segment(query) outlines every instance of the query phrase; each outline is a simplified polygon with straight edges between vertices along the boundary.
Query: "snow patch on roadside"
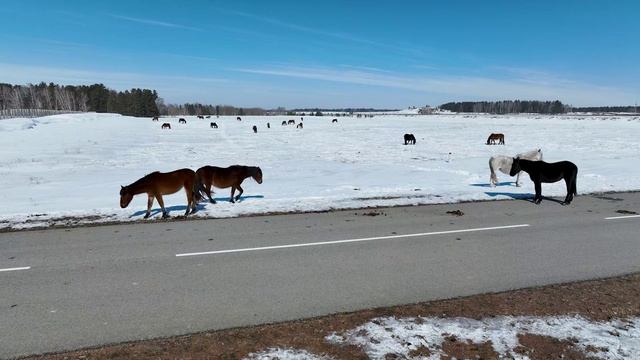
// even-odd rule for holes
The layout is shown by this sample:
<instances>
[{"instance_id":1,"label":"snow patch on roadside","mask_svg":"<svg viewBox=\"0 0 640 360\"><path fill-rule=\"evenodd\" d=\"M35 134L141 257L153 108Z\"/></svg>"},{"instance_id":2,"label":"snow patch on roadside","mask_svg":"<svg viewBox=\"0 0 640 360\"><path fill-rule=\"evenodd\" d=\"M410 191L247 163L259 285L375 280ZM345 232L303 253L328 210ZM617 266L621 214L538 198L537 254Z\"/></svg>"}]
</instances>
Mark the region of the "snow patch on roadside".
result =
<instances>
[{"instance_id":1,"label":"snow patch on roadside","mask_svg":"<svg viewBox=\"0 0 640 360\"><path fill-rule=\"evenodd\" d=\"M257 353L252 353L243 359L250 360L272 360L276 359L283 360L331 360L331 357L315 355L305 350L289 349L275 348L271 348Z\"/></svg>"},{"instance_id":2,"label":"snow patch on roadside","mask_svg":"<svg viewBox=\"0 0 640 360\"><path fill-rule=\"evenodd\" d=\"M426 359L440 359L443 354L442 345L447 337L455 336L457 340L478 344L490 342L497 353L505 357L524 360L530 358L514 351L519 345L518 334L530 334L553 337L559 340L571 340L578 349L592 356L604 359L640 359L640 318L625 320L618 319L605 322L592 321L579 316L551 316L547 317L513 316L499 316L478 320L466 318L406 318L384 317L374 319L354 329L341 333L332 333L324 339L330 343L342 345L357 345L372 359L382 359L391 354L404 358L411 359L410 352L421 347L427 347L431 355Z\"/></svg>"}]
</instances>

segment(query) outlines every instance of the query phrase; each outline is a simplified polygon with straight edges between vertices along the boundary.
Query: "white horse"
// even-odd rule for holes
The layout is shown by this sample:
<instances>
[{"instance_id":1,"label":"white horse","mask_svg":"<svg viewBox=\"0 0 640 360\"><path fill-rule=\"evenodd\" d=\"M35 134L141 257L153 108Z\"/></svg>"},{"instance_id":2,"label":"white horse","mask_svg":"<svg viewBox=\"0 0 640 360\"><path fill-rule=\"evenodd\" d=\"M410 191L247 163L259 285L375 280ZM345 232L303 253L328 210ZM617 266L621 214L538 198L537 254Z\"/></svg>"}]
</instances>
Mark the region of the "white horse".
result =
<instances>
[{"instance_id":1,"label":"white horse","mask_svg":"<svg viewBox=\"0 0 640 360\"><path fill-rule=\"evenodd\" d=\"M509 175L513 162L513 157L501 155L497 155L491 157L489 161L490 173L491 171L490 180L491 187L495 187L498 180L496 174L496 170L499 170L505 174ZM516 159L517 158L528 160L535 161L543 160L543 155L541 149L537 149L515 155ZM518 172L516 180L516 186L519 187L520 185L519 181L520 173Z\"/></svg>"}]
</instances>

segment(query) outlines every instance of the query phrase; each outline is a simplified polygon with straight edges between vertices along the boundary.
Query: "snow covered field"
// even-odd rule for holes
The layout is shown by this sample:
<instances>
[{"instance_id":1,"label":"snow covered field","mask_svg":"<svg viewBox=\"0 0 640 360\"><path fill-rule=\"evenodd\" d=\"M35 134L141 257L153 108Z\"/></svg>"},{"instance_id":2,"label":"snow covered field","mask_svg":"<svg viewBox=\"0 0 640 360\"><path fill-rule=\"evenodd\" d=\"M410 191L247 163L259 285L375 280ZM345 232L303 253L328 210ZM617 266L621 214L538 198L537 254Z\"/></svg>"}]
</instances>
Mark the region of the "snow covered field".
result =
<instances>
[{"instance_id":1,"label":"snow covered field","mask_svg":"<svg viewBox=\"0 0 640 360\"><path fill-rule=\"evenodd\" d=\"M640 189L640 175L635 168L640 152L640 116L493 116L489 115L379 116L372 118L341 117L336 125L331 123L331 117L305 117L303 130L279 124L291 118L299 122L300 117L246 117L240 123L233 117L204 119L186 116L187 124L178 124L177 118L161 118L159 122L110 114L87 113L30 119L0 120L0 228L21 228L64 223L141 220L146 208L146 195L138 195L127 209L119 209L119 189L152 171L169 171L185 167L196 169L204 165L226 166L236 164L261 166L265 182L259 185L249 178L245 180L243 200L236 204L228 203L229 189L217 189L217 205L202 202L198 216L225 217L256 213L336 209L385 205L420 204L511 198L533 193L533 185L526 176L520 189L513 186L514 179L498 172L500 183L496 188L489 187L488 158L496 153L509 155L541 147L546 161L571 160L579 166L578 193ZM183 215L186 203L183 191L164 198L171 216ZM505 133L506 146L488 146L484 144L491 131ZM565 189L562 183L543 185L543 195L564 197ZM416 146L402 145L403 133L414 133L417 139ZM160 130L162 122L171 122L172 130ZM210 121L218 122L219 129L210 129ZM253 125L259 126L257 135L250 130Z\"/></svg>"}]
</instances>

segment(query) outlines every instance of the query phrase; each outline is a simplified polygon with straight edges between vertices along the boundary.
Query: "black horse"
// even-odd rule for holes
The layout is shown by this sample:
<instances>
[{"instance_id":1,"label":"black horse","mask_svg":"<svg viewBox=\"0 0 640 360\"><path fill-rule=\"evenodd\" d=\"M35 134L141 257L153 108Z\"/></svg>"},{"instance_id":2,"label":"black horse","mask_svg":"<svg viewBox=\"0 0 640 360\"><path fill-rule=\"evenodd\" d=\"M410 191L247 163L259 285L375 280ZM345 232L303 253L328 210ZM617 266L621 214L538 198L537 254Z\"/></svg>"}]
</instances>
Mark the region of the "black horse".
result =
<instances>
[{"instance_id":1,"label":"black horse","mask_svg":"<svg viewBox=\"0 0 640 360\"><path fill-rule=\"evenodd\" d=\"M574 195L577 195L576 185L576 181L578 169L576 165L569 161L562 161L553 163L549 163L542 161L533 161L517 158L513 158L513 163L510 172L510 176L514 176L521 171L527 172L534 183L536 193L533 200L537 205L542 201L541 188L541 183L554 183L564 179L566 184L567 194L565 199L562 205L569 205L573 199Z\"/></svg>"},{"instance_id":2,"label":"black horse","mask_svg":"<svg viewBox=\"0 0 640 360\"><path fill-rule=\"evenodd\" d=\"M211 128L218 128L218 126L215 122L211 122L210 125Z\"/></svg>"},{"instance_id":3,"label":"black horse","mask_svg":"<svg viewBox=\"0 0 640 360\"><path fill-rule=\"evenodd\" d=\"M404 145L411 144L416 144L416 139L414 135L412 134L405 134L404 137Z\"/></svg>"},{"instance_id":4,"label":"black horse","mask_svg":"<svg viewBox=\"0 0 640 360\"><path fill-rule=\"evenodd\" d=\"M258 129L257 130L257 126L254 125L252 128L254 133L257 133Z\"/></svg>"}]
</instances>

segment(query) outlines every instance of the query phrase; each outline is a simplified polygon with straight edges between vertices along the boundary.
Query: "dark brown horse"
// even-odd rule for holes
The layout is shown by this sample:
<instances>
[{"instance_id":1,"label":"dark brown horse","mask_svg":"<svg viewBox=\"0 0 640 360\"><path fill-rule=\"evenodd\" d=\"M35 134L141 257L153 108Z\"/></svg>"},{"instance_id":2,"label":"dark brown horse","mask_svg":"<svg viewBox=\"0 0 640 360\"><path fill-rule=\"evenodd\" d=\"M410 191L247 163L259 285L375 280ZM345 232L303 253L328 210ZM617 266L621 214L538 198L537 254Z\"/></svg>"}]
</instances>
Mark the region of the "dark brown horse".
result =
<instances>
[{"instance_id":1,"label":"dark brown horse","mask_svg":"<svg viewBox=\"0 0 640 360\"><path fill-rule=\"evenodd\" d=\"M171 129L171 127L170 123L163 123L161 126L162 129Z\"/></svg>"},{"instance_id":2,"label":"dark brown horse","mask_svg":"<svg viewBox=\"0 0 640 360\"><path fill-rule=\"evenodd\" d=\"M416 143L416 139L414 135L412 134L404 134L404 145L411 144L415 145Z\"/></svg>"},{"instance_id":3,"label":"dark brown horse","mask_svg":"<svg viewBox=\"0 0 640 360\"><path fill-rule=\"evenodd\" d=\"M289 120L288 120L287 124L289 125L293 125L295 124L295 120L291 119Z\"/></svg>"},{"instance_id":4,"label":"dark brown horse","mask_svg":"<svg viewBox=\"0 0 640 360\"><path fill-rule=\"evenodd\" d=\"M179 118L179 121L177 122L184 124L186 124L186 120L183 118Z\"/></svg>"},{"instance_id":5,"label":"dark brown horse","mask_svg":"<svg viewBox=\"0 0 640 360\"><path fill-rule=\"evenodd\" d=\"M241 117L238 116L237 119L237 121L241 121L242 120Z\"/></svg>"},{"instance_id":6,"label":"dark brown horse","mask_svg":"<svg viewBox=\"0 0 640 360\"><path fill-rule=\"evenodd\" d=\"M332 123L336 123L339 121L337 119L333 119L332 122Z\"/></svg>"},{"instance_id":7,"label":"dark brown horse","mask_svg":"<svg viewBox=\"0 0 640 360\"><path fill-rule=\"evenodd\" d=\"M486 143L487 145L494 144L492 145L496 144L496 140L500 141L499 142L498 144L500 144L504 145L505 143L504 138L504 134L500 133L492 133L488 138Z\"/></svg>"},{"instance_id":8,"label":"dark brown horse","mask_svg":"<svg viewBox=\"0 0 640 360\"><path fill-rule=\"evenodd\" d=\"M155 198L158 202L162 210L163 218L169 217L165 209L162 195L166 195L175 193L184 188L186 192L187 200L187 207L185 216L196 211L196 204L201 198L199 191L196 191L196 175L193 170L185 168L166 173L162 173L157 171L149 174L129 185L121 187L120 196L120 206L125 209L130 203L135 195L145 193L148 195L148 199L147 210L144 218L148 218Z\"/></svg>"},{"instance_id":9,"label":"dark brown horse","mask_svg":"<svg viewBox=\"0 0 640 360\"><path fill-rule=\"evenodd\" d=\"M296 128L303 129L303 123L300 123L296 125Z\"/></svg>"},{"instance_id":10,"label":"dark brown horse","mask_svg":"<svg viewBox=\"0 0 640 360\"><path fill-rule=\"evenodd\" d=\"M200 119L204 119L204 116L202 115L197 115L197 118Z\"/></svg>"},{"instance_id":11,"label":"dark brown horse","mask_svg":"<svg viewBox=\"0 0 640 360\"><path fill-rule=\"evenodd\" d=\"M537 161L533 161L517 158L514 158L510 172L510 176L514 176L521 171L527 172L534 183L535 190L534 203L539 205L542 200L541 189L541 183L554 183L564 179L566 186L567 194L562 205L569 205L573 199L574 195L577 195L576 182L578 170L577 166L573 163L569 161L564 161L548 163L541 160Z\"/></svg>"},{"instance_id":12,"label":"dark brown horse","mask_svg":"<svg viewBox=\"0 0 640 360\"><path fill-rule=\"evenodd\" d=\"M284 126L288 125L287 124L287 121L282 121L281 125Z\"/></svg>"},{"instance_id":13,"label":"dark brown horse","mask_svg":"<svg viewBox=\"0 0 640 360\"><path fill-rule=\"evenodd\" d=\"M215 122L211 122L210 125L211 128L218 128L218 126Z\"/></svg>"},{"instance_id":14,"label":"dark brown horse","mask_svg":"<svg viewBox=\"0 0 640 360\"><path fill-rule=\"evenodd\" d=\"M152 120L153 121L159 121L159 117L155 116L157 117L153 117Z\"/></svg>"},{"instance_id":15,"label":"dark brown horse","mask_svg":"<svg viewBox=\"0 0 640 360\"><path fill-rule=\"evenodd\" d=\"M247 177L252 177L258 184L262 184L262 172L259 167L235 165L225 168L213 166L203 166L196 171L196 185L199 192L204 192L211 202L215 204L216 202L212 197L211 187L224 188L231 187L231 193L230 202L238 201L243 192L241 184ZM239 191L238 195L234 198L235 189Z\"/></svg>"}]
</instances>

